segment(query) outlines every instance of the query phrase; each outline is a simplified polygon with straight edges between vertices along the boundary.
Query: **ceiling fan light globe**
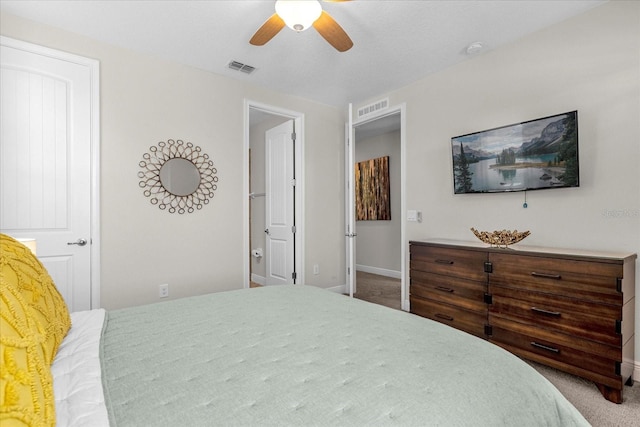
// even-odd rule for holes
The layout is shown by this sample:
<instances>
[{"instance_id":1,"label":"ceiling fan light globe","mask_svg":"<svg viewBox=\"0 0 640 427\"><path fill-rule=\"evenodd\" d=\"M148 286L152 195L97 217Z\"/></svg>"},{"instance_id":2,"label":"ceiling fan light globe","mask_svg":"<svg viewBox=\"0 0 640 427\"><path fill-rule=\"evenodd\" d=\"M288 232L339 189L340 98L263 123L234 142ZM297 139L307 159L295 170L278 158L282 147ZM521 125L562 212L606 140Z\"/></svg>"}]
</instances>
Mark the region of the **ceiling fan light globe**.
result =
<instances>
[{"instance_id":1,"label":"ceiling fan light globe","mask_svg":"<svg viewBox=\"0 0 640 427\"><path fill-rule=\"evenodd\" d=\"M322 8L320 4L317 0L277 0L275 6L276 13L280 16L287 26L295 31L300 32L309 28L320 16L322 12Z\"/></svg>"}]
</instances>

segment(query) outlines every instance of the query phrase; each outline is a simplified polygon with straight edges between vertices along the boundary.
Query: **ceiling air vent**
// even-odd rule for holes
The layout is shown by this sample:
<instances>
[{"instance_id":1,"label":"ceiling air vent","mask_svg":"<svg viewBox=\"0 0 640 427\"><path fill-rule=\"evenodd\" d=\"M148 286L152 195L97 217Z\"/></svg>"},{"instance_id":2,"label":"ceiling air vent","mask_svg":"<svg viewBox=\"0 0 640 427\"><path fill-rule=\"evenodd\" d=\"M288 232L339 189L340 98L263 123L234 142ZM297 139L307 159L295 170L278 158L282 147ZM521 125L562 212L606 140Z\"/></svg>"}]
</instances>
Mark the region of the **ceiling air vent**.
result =
<instances>
[{"instance_id":1,"label":"ceiling air vent","mask_svg":"<svg viewBox=\"0 0 640 427\"><path fill-rule=\"evenodd\" d=\"M384 99L380 100L370 104L362 107L357 110L357 118L359 119L373 114L377 112L389 108L389 97Z\"/></svg>"},{"instance_id":2,"label":"ceiling air vent","mask_svg":"<svg viewBox=\"0 0 640 427\"><path fill-rule=\"evenodd\" d=\"M230 61L228 65L229 68L238 71L248 74L251 74L254 70L255 72L256 68L252 66L242 63L238 61Z\"/></svg>"}]
</instances>

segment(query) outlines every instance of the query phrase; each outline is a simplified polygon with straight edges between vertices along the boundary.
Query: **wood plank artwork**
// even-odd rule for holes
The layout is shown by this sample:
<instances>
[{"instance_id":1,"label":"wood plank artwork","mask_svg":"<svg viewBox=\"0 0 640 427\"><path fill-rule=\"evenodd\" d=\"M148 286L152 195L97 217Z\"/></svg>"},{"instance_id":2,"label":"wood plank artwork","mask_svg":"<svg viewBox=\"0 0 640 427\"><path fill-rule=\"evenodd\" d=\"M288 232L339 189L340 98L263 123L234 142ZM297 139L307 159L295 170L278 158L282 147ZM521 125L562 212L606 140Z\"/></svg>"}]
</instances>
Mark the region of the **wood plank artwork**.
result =
<instances>
[{"instance_id":1,"label":"wood plank artwork","mask_svg":"<svg viewBox=\"0 0 640 427\"><path fill-rule=\"evenodd\" d=\"M389 175L389 156L385 156L356 163L355 168L356 217L357 221L370 220L391 220L390 194Z\"/></svg>"}]
</instances>

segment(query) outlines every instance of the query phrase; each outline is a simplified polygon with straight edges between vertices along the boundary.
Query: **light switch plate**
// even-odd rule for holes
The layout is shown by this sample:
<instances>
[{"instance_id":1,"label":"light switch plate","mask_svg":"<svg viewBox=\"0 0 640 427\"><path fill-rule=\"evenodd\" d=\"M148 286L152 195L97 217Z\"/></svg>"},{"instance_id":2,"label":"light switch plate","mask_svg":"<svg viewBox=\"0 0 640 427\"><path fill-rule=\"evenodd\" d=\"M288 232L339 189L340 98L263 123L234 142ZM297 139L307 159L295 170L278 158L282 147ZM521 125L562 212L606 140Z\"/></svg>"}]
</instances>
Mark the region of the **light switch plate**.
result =
<instances>
[{"instance_id":1,"label":"light switch plate","mask_svg":"<svg viewBox=\"0 0 640 427\"><path fill-rule=\"evenodd\" d=\"M422 216L421 211L413 210L408 210L407 213L407 220L411 222L421 222L422 220Z\"/></svg>"}]
</instances>

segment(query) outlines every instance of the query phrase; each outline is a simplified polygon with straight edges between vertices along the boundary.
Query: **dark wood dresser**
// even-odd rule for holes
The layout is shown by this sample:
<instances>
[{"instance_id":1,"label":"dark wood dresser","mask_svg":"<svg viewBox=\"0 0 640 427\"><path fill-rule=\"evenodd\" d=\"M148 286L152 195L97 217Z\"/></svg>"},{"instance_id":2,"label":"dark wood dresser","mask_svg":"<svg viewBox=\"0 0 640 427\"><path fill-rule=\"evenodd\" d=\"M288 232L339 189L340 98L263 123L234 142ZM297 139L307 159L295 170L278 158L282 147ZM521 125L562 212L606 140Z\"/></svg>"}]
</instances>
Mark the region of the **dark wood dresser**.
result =
<instances>
[{"instance_id":1,"label":"dark wood dresser","mask_svg":"<svg viewBox=\"0 0 640 427\"><path fill-rule=\"evenodd\" d=\"M558 250L518 245L509 249L493 248L481 243L443 240L410 241L410 304L412 313L438 321L488 340L517 355L593 381L606 399L621 404L623 384L632 378L634 355L635 254L605 253L577 250Z\"/></svg>"}]
</instances>

